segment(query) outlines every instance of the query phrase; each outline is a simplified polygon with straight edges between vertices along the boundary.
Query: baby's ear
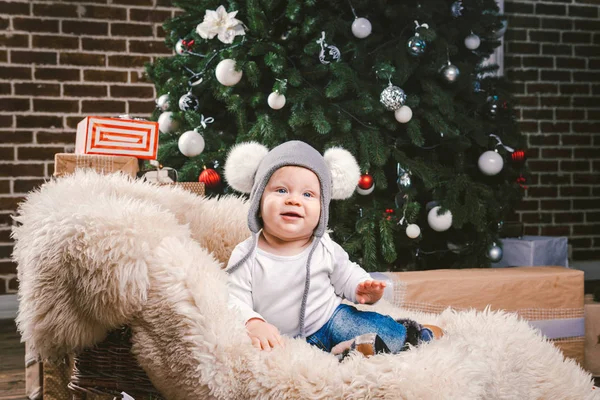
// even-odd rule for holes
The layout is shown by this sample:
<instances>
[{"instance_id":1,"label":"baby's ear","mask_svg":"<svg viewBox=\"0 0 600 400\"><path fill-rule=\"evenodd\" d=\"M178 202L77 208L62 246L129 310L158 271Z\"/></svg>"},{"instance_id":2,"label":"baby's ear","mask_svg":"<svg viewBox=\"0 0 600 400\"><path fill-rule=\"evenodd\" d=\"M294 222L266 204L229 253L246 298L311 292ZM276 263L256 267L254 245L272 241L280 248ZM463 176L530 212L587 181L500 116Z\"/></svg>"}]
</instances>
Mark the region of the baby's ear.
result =
<instances>
[{"instance_id":1,"label":"baby's ear","mask_svg":"<svg viewBox=\"0 0 600 400\"><path fill-rule=\"evenodd\" d=\"M332 178L332 186L331 199L346 199L352 196L360 178L360 169L356 160L350 152L340 147L333 147L324 152L324 157L325 161L330 170Z\"/></svg>"},{"instance_id":2,"label":"baby's ear","mask_svg":"<svg viewBox=\"0 0 600 400\"><path fill-rule=\"evenodd\" d=\"M260 163L269 151L264 145L256 142L248 142L238 144L231 148L226 160L224 168L224 172L225 178L229 185L235 190L244 193L250 193L253 186L256 172Z\"/></svg>"}]
</instances>

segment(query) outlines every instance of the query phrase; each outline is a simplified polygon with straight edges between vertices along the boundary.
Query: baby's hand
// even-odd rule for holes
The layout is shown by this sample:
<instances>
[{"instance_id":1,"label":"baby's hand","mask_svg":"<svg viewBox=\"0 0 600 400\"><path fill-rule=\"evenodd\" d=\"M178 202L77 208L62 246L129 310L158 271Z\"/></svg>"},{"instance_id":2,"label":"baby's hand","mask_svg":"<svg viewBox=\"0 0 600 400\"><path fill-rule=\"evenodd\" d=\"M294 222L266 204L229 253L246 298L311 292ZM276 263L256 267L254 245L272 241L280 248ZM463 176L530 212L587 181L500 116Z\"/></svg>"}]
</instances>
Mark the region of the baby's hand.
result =
<instances>
[{"instance_id":1,"label":"baby's hand","mask_svg":"<svg viewBox=\"0 0 600 400\"><path fill-rule=\"evenodd\" d=\"M270 324L259 318L253 318L247 321L246 326L248 334L252 341L253 346L263 350L269 351L276 346L285 347L279 331L275 326Z\"/></svg>"},{"instance_id":2,"label":"baby's hand","mask_svg":"<svg viewBox=\"0 0 600 400\"><path fill-rule=\"evenodd\" d=\"M363 304L372 304L378 301L383 295L386 283L382 281L371 280L373 281L366 281L359 283L356 289L356 298L358 303Z\"/></svg>"}]
</instances>

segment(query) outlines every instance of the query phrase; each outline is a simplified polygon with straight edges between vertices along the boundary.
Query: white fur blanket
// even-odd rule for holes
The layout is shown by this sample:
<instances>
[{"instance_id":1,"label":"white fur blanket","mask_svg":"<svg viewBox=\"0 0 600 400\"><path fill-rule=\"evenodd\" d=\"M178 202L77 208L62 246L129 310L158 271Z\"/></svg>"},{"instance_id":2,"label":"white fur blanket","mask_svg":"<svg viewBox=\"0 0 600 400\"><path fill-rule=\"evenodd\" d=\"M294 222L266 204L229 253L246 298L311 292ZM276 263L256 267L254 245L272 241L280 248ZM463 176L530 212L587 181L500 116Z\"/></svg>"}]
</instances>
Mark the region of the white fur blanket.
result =
<instances>
[{"instance_id":1,"label":"white fur blanket","mask_svg":"<svg viewBox=\"0 0 600 400\"><path fill-rule=\"evenodd\" d=\"M397 355L378 355L367 359L355 354L340 364L335 357L298 340L286 339L286 348L264 353L253 348L238 317L227 309L227 277L221 267L234 245L246 237L246 203L238 198L204 199L177 189L132 181L120 175L105 176L89 171L48 183L28 197L19 210L14 235L16 242L14 254L20 281L18 325L24 339L34 345L41 358L55 358L100 342L108 330L128 323L132 328L135 354L157 388L169 399L370 399L545 399L576 400L600 398L592 389L591 377L573 361L564 359L560 351L515 315L498 312L455 312L449 309L439 315L406 312L382 301L374 309L398 317L407 317L441 326L447 333L443 338Z\"/></svg>"}]
</instances>

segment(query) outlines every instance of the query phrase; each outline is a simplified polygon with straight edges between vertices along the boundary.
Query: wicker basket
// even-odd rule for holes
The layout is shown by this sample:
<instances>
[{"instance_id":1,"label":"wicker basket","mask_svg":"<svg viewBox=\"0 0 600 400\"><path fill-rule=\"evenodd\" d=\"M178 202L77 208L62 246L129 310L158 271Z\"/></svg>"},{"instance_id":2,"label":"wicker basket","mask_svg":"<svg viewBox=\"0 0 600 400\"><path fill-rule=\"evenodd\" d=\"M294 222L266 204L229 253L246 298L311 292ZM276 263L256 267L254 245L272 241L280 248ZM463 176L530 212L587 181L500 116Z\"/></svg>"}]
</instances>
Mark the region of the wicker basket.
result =
<instances>
[{"instance_id":1,"label":"wicker basket","mask_svg":"<svg viewBox=\"0 0 600 400\"><path fill-rule=\"evenodd\" d=\"M163 399L150 381L147 375L137 362L131 351L131 331L127 326L109 333L105 340L92 348L87 349L74 357L74 365L70 382L68 386L75 399L87 399L122 398L121 392L125 392L137 400L144 399L162 400Z\"/></svg>"}]
</instances>

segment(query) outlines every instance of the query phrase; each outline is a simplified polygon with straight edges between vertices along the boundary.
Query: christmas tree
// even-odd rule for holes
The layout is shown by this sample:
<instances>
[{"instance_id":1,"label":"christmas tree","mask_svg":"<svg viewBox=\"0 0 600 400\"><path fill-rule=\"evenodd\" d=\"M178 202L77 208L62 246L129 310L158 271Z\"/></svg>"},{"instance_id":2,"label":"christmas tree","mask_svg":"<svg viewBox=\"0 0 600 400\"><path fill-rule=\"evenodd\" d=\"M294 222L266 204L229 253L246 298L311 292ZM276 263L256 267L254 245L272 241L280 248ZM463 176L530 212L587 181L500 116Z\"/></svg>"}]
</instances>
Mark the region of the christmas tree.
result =
<instances>
[{"instance_id":1,"label":"christmas tree","mask_svg":"<svg viewBox=\"0 0 600 400\"><path fill-rule=\"evenodd\" d=\"M400 1L370 0L287 1L275 0L219 1L207 0L181 0L175 3L184 11L164 24L167 44L175 49L175 56L159 59L147 68L148 77L155 83L158 95L156 114L162 132L158 158L162 165L178 169L180 181L205 181L209 195L232 192L219 176L230 146L243 141L257 141L270 148L289 139L304 140L322 152L331 146L342 146L355 154L364 175L358 183L357 194L345 202L332 203L330 214L331 235L367 270L382 270L483 267L502 256L498 238L499 228L523 193L522 138L515 120L506 83L492 74L498 67L484 62L499 44L506 26L494 0L447 1L441 0Z\"/></svg>"}]
</instances>

